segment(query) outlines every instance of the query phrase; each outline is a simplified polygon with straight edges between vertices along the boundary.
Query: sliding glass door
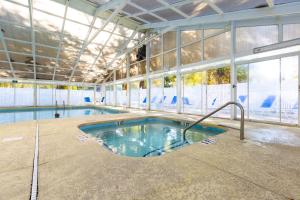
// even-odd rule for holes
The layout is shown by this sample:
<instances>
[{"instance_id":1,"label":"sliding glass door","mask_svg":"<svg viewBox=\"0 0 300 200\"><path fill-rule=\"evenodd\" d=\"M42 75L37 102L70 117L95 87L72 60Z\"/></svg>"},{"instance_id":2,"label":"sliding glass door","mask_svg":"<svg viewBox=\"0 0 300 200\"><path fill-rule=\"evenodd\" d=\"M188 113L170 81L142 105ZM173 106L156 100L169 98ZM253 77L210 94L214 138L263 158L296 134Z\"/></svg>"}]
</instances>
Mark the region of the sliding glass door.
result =
<instances>
[{"instance_id":1,"label":"sliding glass door","mask_svg":"<svg viewBox=\"0 0 300 200\"><path fill-rule=\"evenodd\" d=\"M298 56L294 56L292 57L288 57L243 65L237 66L237 101L243 105L246 111L247 118L257 120L291 123L295 124L298 123L298 70L299 66L298 61Z\"/></svg>"}]
</instances>

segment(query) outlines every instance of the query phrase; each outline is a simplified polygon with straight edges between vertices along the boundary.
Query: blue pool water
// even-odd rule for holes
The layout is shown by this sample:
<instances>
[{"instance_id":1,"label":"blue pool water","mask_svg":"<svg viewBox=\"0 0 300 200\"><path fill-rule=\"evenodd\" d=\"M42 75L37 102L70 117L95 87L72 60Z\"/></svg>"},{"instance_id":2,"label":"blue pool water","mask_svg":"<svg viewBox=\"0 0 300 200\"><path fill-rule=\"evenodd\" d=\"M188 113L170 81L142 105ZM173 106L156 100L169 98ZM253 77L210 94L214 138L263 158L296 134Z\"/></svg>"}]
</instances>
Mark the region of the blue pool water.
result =
<instances>
[{"instance_id":1,"label":"blue pool water","mask_svg":"<svg viewBox=\"0 0 300 200\"><path fill-rule=\"evenodd\" d=\"M59 118L65 118L79 116L95 115L112 114L116 114L122 112L116 110L100 108L90 107L74 107L72 108L64 108L66 109L61 108L57 109L53 108L31 108L9 109L1 109L0 112L0 124L9 123L11 123L23 121L46 119L51 119L55 118L55 113L59 113Z\"/></svg>"},{"instance_id":2,"label":"blue pool water","mask_svg":"<svg viewBox=\"0 0 300 200\"><path fill-rule=\"evenodd\" d=\"M160 118L142 118L144 119L121 121L123 122L114 122L92 125L81 126L80 129L84 132L94 137L106 147L115 153L121 155L136 157L158 156L164 153L192 143L202 141L207 138L224 132L224 130L219 128L207 126L202 126L198 125L194 128L187 132L187 141L183 141L183 137L182 133L186 125L185 123L176 121L162 119Z\"/></svg>"}]
</instances>

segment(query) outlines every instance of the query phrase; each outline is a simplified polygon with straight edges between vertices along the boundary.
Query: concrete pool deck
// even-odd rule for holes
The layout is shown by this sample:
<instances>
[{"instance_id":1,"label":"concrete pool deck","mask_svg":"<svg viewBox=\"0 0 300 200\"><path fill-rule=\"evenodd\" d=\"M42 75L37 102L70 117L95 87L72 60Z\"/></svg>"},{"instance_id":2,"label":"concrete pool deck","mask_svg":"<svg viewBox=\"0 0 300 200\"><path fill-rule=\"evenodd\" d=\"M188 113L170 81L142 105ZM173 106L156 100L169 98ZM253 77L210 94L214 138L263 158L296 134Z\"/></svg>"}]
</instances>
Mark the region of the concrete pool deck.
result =
<instances>
[{"instance_id":1,"label":"concrete pool deck","mask_svg":"<svg viewBox=\"0 0 300 200\"><path fill-rule=\"evenodd\" d=\"M158 113L132 113L109 115L103 115L39 121L39 159L38 196L40 200L49 199L155 199L253 199L300 199L300 128L249 122L245 123L245 141L239 141L239 130L229 128L226 133L216 136L216 143L207 145L201 143L193 144L158 157L136 158L115 155L101 146L91 136L86 140L80 140L80 136L85 135L77 128L81 124L133 118L147 116L165 116L165 114L157 112ZM36 123L32 121L4 125L0 125L0 199L29 199L31 183ZM209 123L238 127L238 121L234 121L222 119L208 119ZM199 119L199 116L172 114L168 113L169 117L177 119Z\"/></svg>"}]
</instances>

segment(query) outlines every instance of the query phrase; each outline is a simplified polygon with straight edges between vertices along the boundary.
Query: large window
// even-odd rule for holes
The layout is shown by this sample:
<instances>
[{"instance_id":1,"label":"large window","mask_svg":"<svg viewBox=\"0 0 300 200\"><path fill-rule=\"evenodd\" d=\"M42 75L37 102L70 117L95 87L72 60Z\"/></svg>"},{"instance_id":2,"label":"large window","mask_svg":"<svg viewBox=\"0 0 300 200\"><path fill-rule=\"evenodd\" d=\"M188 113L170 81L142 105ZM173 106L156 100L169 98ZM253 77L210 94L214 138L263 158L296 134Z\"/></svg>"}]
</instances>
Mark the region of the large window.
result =
<instances>
[{"instance_id":1,"label":"large window","mask_svg":"<svg viewBox=\"0 0 300 200\"><path fill-rule=\"evenodd\" d=\"M162 46L161 37L158 37L154 39L150 42L150 70L151 72L161 70L162 68Z\"/></svg>"},{"instance_id":2,"label":"large window","mask_svg":"<svg viewBox=\"0 0 300 200\"><path fill-rule=\"evenodd\" d=\"M105 101L106 105L113 105L114 103L114 89L113 85L109 85L105 87Z\"/></svg>"},{"instance_id":3,"label":"large window","mask_svg":"<svg viewBox=\"0 0 300 200\"><path fill-rule=\"evenodd\" d=\"M250 119L255 119L267 121L279 121L289 123L298 123L298 56L293 57L289 57L248 64L246 65L238 66L238 71L240 74L238 77L238 88L237 97L239 102L248 110L247 115Z\"/></svg>"},{"instance_id":4,"label":"large window","mask_svg":"<svg viewBox=\"0 0 300 200\"><path fill-rule=\"evenodd\" d=\"M172 75L164 77L164 82L163 97L162 101L163 105L163 109L169 111L176 111L177 99L176 81L176 77L175 75Z\"/></svg>"},{"instance_id":5,"label":"large window","mask_svg":"<svg viewBox=\"0 0 300 200\"><path fill-rule=\"evenodd\" d=\"M168 69L176 66L176 32L174 31L170 32L168 32L163 35L163 52L164 50L163 57L163 63L164 69Z\"/></svg>"},{"instance_id":6,"label":"large window","mask_svg":"<svg viewBox=\"0 0 300 200\"><path fill-rule=\"evenodd\" d=\"M130 83L131 91L131 99L130 97L131 103L131 107L136 108L146 108L147 102L147 88L146 81L144 80L140 80L142 81L138 81L132 82Z\"/></svg>"},{"instance_id":7,"label":"large window","mask_svg":"<svg viewBox=\"0 0 300 200\"><path fill-rule=\"evenodd\" d=\"M128 96L127 84L120 84L116 85L117 94L116 94L117 96L116 101L116 105L121 106L127 106L127 94Z\"/></svg>"},{"instance_id":8,"label":"large window","mask_svg":"<svg viewBox=\"0 0 300 200\"><path fill-rule=\"evenodd\" d=\"M204 59L206 60L215 59L221 57L225 57L230 55L230 32L225 32L224 30L220 29L210 29L208 30L204 30L204 34L205 38L204 43Z\"/></svg>"},{"instance_id":9,"label":"large window","mask_svg":"<svg viewBox=\"0 0 300 200\"><path fill-rule=\"evenodd\" d=\"M183 77L182 98L182 111L186 113L201 114L207 113L206 112L206 87L207 89L206 80L206 71L202 71L204 72L196 72L184 75Z\"/></svg>"},{"instance_id":10,"label":"large window","mask_svg":"<svg viewBox=\"0 0 300 200\"><path fill-rule=\"evenodd\" d=\"M295 38L300 38L300 24L285 24L287 25L283 25L283 39L284 41L288 40L297 39Z\"/></svg>"},{"instance_id":11,"label":"large window","mask_svg":"<svg viewBox=\"0 0 300 200\"><path fill-rule=\"evenodd\" d=\"M248 52L253 50L253 48L272 44L278 42L278 26L276 25L272 25L270 26L265 26L245 27L240 27L236 29L236 51L237 53L244 52Z\"/></svg>"},{"instance_id":12,"label":"large window","mask_svg":"<svg viewBox=\"0 0 300 200\"><path fill-rule=\"evenodd\" d=\"M202 59L201 41L200 40L202 37L202 30L198 30L192 31L182 31L181 34L181 65L184 65L192 63L200 62Z\"/></svg>"},{"instance_id":13,"label":"large window","mask_svg":"<svg viewBox=\"0 0 300 200\"><path fill-rule=\"evenodd\" d=\"M207 112L211 112L215 110L215 109L228 102L231 98L230 76L230 68L231 67L228 66L219 68L213 69L211 69L207 70ZM228 107L215 114L215 116L225 117L229 117L230 115L230 107Z\"/></svg>"},{"instance_id":14,"label":"large window","mask_svg":"<svg viewBox=\"0 0 300 200\"><path fill-rule=\"evenodd\" d=\"M151 92L150 90L151 97L150 101L151 109L154 110L158 110L162 109L163 101L164 101L163 90L163 82L162 78L158 78L156 79L152 79L151 82Z\"/></svg>"}]
</instances>

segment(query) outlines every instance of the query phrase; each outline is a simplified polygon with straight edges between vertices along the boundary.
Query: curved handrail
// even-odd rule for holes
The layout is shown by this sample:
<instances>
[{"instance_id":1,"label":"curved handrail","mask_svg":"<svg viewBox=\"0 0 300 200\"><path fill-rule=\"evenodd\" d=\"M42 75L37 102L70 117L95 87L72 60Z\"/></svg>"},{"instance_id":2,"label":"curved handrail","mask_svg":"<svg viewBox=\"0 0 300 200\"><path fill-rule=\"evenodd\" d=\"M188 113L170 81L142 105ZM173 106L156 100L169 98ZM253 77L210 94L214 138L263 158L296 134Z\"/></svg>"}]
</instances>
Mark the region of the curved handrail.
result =
<instances>
[{"instance_id":1,"label":"curved handrail","mask_svg":"<svg viewBox=\"0 0 300 200\"><path fill-rule=\"evenodd\" d=\"M240 140L243 140L244 138L244 110L243 106L239 103L231 101L229 102L228 102L222 106L218 108L212 112L204 116L204 117L190 125L188 127L184 129L183 134L183 140L186 141L186 134L187 130L188 130L199 123L216 113L229 105L234 105L240 108L241 113L240 126Z\"/></svg>"}]
</instances>

